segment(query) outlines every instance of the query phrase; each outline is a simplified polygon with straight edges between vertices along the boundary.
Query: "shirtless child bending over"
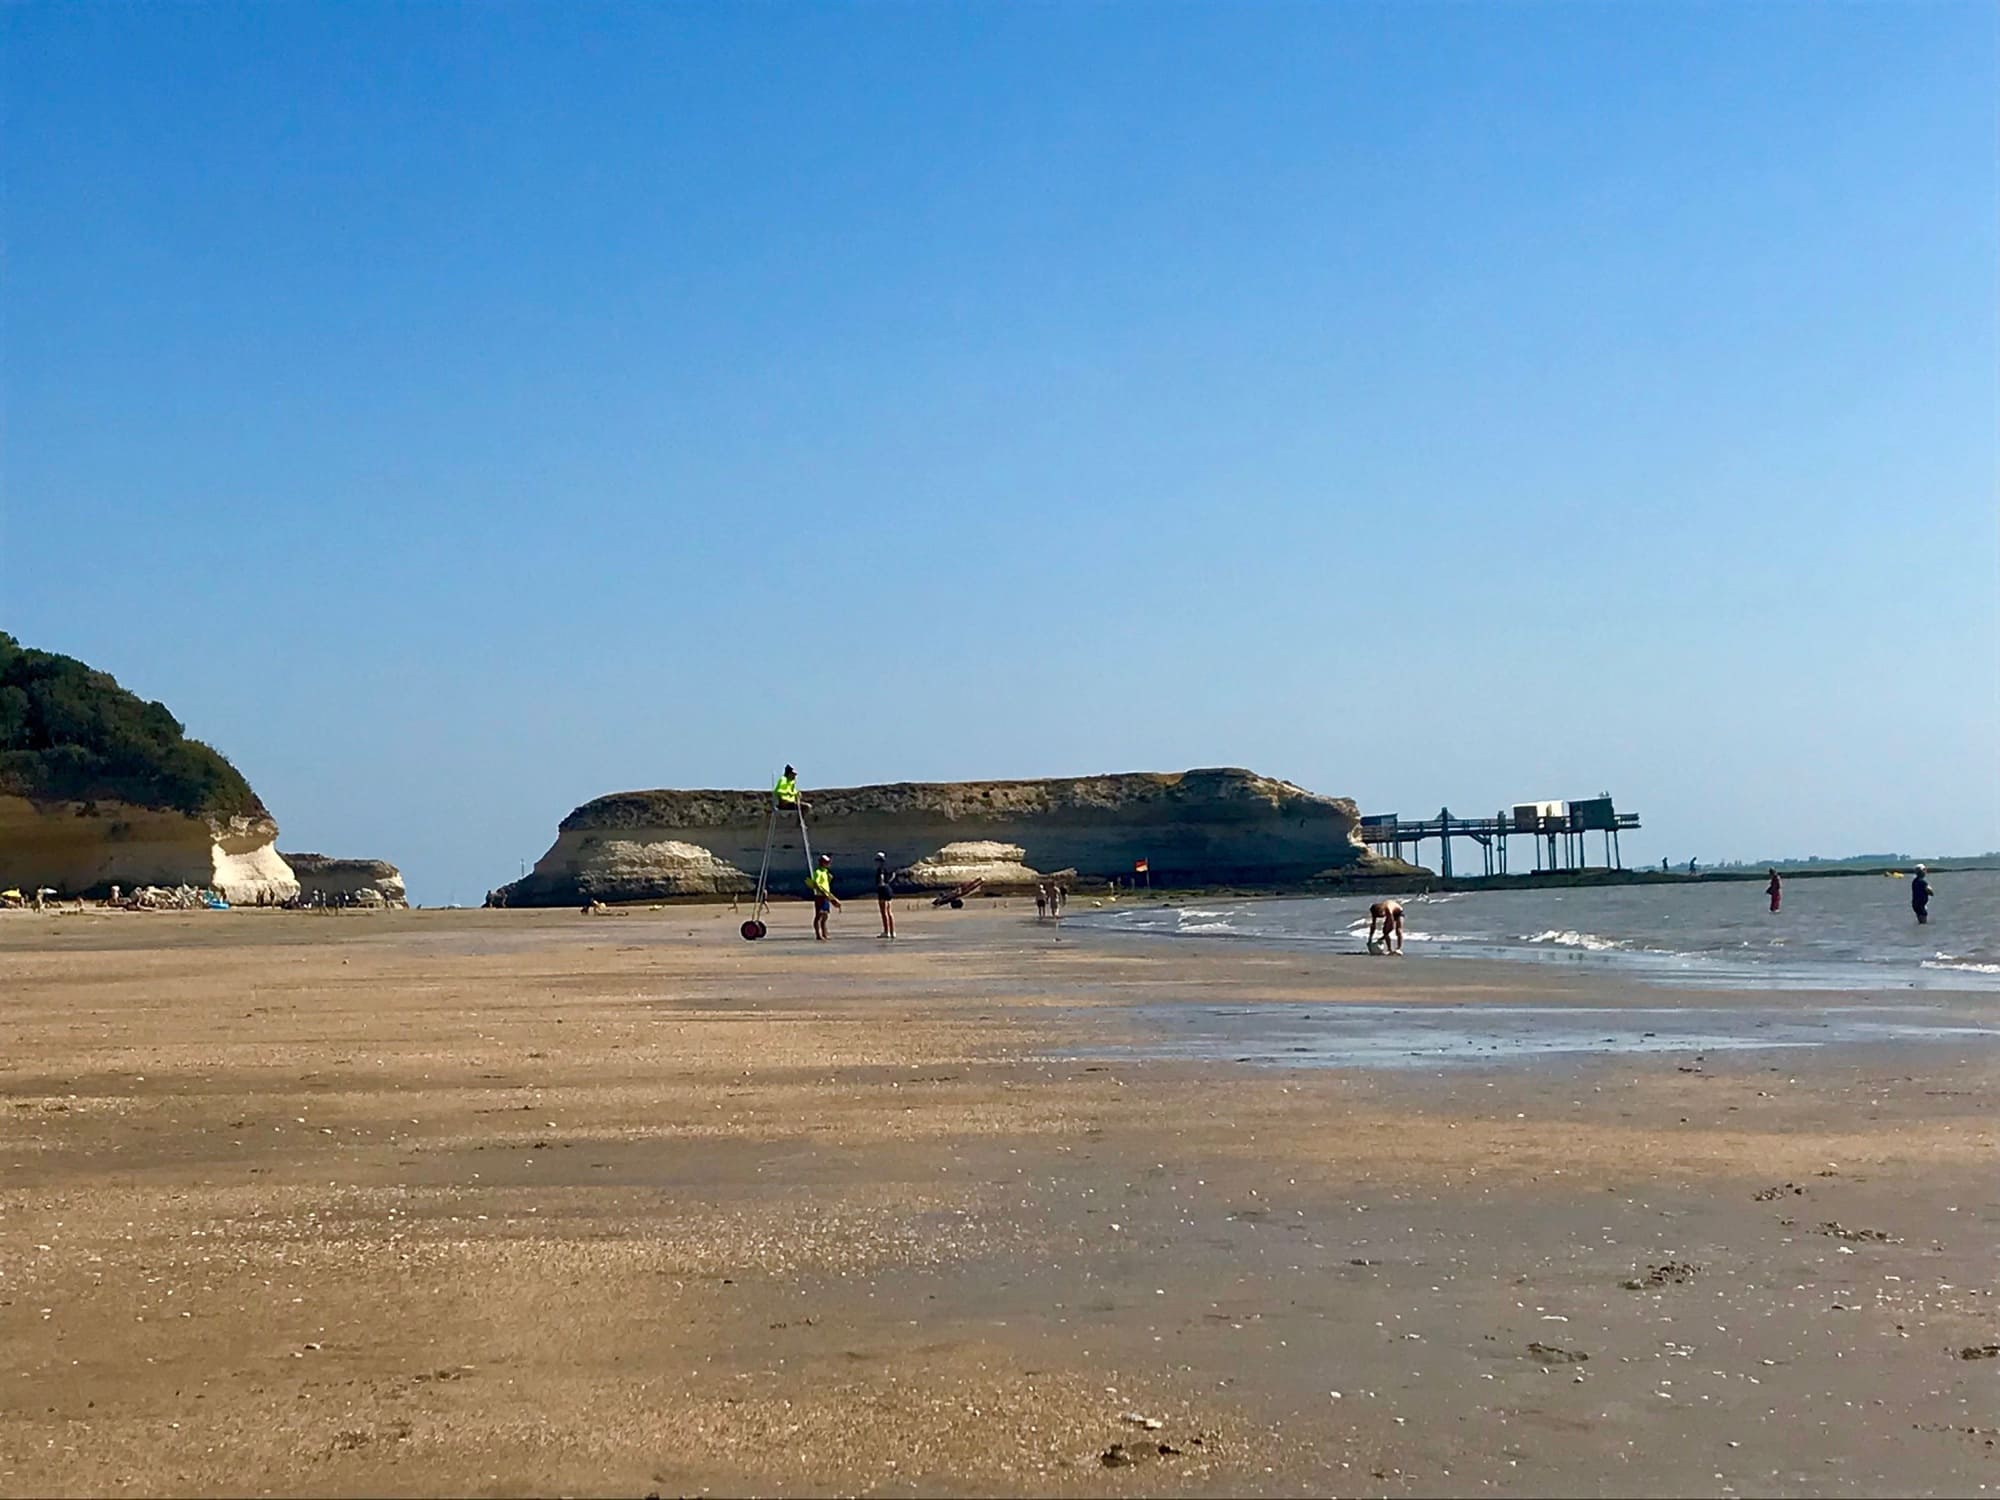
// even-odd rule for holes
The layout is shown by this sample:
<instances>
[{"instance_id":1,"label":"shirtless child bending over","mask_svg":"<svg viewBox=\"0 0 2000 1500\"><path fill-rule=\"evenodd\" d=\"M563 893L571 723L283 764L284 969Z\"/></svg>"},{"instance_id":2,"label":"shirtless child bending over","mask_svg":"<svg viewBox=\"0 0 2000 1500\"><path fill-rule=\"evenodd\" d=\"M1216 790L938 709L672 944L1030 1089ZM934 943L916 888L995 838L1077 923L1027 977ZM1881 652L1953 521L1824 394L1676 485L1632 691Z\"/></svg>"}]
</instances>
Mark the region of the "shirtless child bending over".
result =
<instances>
[{"instance_id":1,"label":"shirtless child bending over","mask_svg":"<svg viewBox=\"0 0 2000 1500\"><path fill-rule=\"evenodd\" d=\"M1403 950L1404 910L1400 902L1391 898L1372 903L1369 913L1370 921L1367 948L1372 955L1391 953L1400 956ZM1380 930L1380 936L1378 941L1378 925Z\"/></svg>"}]
</instances>

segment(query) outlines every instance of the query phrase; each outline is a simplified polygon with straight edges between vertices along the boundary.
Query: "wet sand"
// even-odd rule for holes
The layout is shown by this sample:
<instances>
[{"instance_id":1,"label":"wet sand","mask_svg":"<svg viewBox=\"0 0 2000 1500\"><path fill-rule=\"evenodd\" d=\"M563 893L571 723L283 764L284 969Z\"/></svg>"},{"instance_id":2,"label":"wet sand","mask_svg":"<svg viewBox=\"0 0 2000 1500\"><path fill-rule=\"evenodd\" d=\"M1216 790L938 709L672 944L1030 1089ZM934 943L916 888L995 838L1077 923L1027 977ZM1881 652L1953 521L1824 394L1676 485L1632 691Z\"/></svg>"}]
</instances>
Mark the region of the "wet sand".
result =
<instances>
[{"instance_id":1,"label":"wet sand","mask_svg":"<svg viewBox=\"0 0 2000 1500\"><path fill-rule=\"evenodd\" d=\"M854 902L817 947L803 905L781 908L765 943L743 944L727 910L22 916L0 918L0 1493L796 1493L1973 1494L2000 1486L2000 1359L1960 1357L2000 1343L2000 1201L1991 1041L1841 1034L1828 1046L1748 1050L1687 1048L1355 1067L1168 1054L1174 1015L1289 1010L1295 1028L1344 1007L1565 1007L1595 1014L1681 1004L1752 1010L1806 1027L1849 994L1689 995L1527 966L1387 960L1063 933L1022 907L902 912L903 940L877 942L873 909ZM1949 998L1951 1025L2000 1025L2000 996Z\"/></svg>"}]
</instances>

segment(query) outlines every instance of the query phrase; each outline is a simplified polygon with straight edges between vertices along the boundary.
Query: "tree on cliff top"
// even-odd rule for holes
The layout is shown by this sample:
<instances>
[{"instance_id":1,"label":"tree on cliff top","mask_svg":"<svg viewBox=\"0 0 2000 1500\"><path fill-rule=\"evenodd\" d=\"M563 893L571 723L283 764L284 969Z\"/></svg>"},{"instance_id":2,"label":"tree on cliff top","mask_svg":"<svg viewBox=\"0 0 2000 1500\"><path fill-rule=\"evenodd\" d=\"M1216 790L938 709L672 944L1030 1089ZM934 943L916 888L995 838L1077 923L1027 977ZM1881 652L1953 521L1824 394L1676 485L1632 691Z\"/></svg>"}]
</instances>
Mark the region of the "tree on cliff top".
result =
<instances>
[{"instance_id":1,"label":"tree on cliff top","mask_svg":"<svg viewBox=\"0 0 2000 1500\"><path fill-rule=\"evenodd\" d=\"M212 747L185 737L183 725L159 702L146 702L124 689L109 675L70 657L21 647L13 637L0 631L0 794L43 800L117 800L191 814L268 816L263 806L240 773Z\"/></svg>"}]
</instances>

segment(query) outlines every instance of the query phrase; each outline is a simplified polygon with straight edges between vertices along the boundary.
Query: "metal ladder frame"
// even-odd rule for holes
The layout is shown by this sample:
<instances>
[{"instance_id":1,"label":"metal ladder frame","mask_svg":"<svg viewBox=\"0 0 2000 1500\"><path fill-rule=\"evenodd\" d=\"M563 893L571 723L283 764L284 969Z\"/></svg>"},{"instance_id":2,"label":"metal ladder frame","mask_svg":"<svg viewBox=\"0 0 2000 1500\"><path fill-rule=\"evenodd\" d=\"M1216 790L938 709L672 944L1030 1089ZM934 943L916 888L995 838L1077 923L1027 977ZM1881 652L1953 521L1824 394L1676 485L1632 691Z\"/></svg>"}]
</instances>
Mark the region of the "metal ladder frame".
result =
<instances>
[{"instance_id":1,"label":"metal ladder frame","mask_svg":"<svg viewBox=\"0 0 2000 1500\"><path fill-rule=\"evenodd\" d=\"M772 851L781 807L774 790L771 797L767 818L767 831L756 889L752 917L760 923L769 906L768 885ZM808 880L814 868L814 858L805 817L804 801L802 797L792 804L796 813Z\"/></svg>"}]
</instances>

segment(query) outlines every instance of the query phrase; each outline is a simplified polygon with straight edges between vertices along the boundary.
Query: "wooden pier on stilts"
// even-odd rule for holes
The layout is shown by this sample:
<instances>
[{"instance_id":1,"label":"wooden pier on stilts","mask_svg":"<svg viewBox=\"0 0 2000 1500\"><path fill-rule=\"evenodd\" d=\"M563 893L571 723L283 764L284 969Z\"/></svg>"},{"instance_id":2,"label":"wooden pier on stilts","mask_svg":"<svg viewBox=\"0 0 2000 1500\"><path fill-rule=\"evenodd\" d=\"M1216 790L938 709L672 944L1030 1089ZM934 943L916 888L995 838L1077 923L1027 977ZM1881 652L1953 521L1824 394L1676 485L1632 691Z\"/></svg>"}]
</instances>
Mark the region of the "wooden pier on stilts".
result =
<instances>
[{"instance_id":1,"label":"wooden pier on stilts","mask_svg":"<svg viewBox=\"0 0 2000 1500\"><path fill-rule=\"evenodd\" d=\"M1638 814L1616 812L1609 794L1594 799L1519 804L1490 818L1460 818L1443 807L1435 819L1404 820L1394 814L1364 816L1361 820L1360 839L1376 852L1417 864L1423 840L1436 839L1440 843L1437 872L1443 878L1454 878L1453 841L1464 837L1479 847L1485 876L1508 875L1509 838L1530 838L1537 873L1623 868L1618 834L1640 827ZM1602 834L1604 863L1596 867L1589 862L1587 834Z\"/></svg>"}]
</instances>

